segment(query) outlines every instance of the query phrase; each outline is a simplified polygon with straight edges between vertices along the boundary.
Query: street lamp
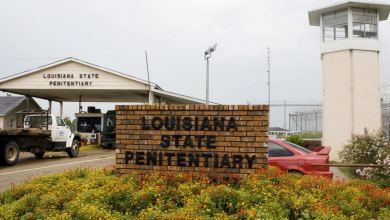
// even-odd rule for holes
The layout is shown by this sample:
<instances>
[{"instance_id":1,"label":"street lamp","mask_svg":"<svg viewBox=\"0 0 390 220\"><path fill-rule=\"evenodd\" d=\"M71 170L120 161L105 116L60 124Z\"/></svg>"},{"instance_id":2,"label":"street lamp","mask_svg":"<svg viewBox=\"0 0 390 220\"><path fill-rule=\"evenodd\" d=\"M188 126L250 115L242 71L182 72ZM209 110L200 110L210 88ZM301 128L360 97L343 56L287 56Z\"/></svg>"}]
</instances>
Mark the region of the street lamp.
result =
<instances>
[{"instance_id":1,"label":"street lamp","mask_svg":"<svg viewBox=\"0 0 390 220\"><path fill-rule=\"evenodd\" d=\"M216 42L213 46L208 48L205 52L204 57L205 55L206 65L206 104L209 104L209 58L211 57L211 53L215 51L217 46Z\"/></svg>"}]
</instances>

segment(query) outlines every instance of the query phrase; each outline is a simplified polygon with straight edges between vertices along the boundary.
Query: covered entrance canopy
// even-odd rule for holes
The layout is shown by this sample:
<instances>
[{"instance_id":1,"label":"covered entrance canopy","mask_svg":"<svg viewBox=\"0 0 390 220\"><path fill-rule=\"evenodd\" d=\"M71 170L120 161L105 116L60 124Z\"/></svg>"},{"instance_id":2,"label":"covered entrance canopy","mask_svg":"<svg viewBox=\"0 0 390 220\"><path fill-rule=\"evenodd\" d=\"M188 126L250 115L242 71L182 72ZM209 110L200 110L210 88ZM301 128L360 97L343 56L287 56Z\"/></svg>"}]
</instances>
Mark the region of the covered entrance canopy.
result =
<instances>
[{"instance_id":1,"label":"covered entrance canopy","mask_svg":"<svg viewBox=\"0 0 390 220\"><path fill-rule=\"evenodd\" d=\"M164 90L156 84L125 74L70 57L38 68L0 79L0 90L6 92L25 95L59 102L61 103L61 114L62 112L62 102L120 102L153 103L165 103L186 104L203 103L203 100L171 92Z\"/></svg>"}]
</instances>

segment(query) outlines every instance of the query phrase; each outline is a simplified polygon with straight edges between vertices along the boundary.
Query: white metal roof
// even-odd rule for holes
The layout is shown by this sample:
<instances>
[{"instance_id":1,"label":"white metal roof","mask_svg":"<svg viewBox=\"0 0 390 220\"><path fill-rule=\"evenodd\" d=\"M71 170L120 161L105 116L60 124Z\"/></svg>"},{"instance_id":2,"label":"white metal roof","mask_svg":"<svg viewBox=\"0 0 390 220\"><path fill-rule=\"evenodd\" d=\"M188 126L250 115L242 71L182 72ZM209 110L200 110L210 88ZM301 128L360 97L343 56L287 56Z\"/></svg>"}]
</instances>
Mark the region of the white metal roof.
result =
<instances>
[{"instance_id":1,"label":"white metal roof","mask_svg":"<svg viewBox=\"0 0 390 220\"><path fill-rule=\"evenodd\" d=\"M70 57L34 69L0 79L0 90L2 91L25 95L29 95L34 97L63 102L79 102L79 96L82 95L82 102L133 102L144 103L148 102L149 92L149 82L145 80L132 76L109 69L71 57ZM47 71L51 68L54 68L63 64L65 65L70 62L72 62L105 72L105 73L114 75L138 84L137 88L116 88L114 85L107 89L90 88L81 90L73 88L66 88L62 87L56 88L45 88L27 87L21 88L18 82L26 77L30 76L41 71ZM187 104L204 103L204 100L192 97L163 90L158 84L150 82L151 90L157 98L161 98L168 103L183 104Z\"/></svg>"},{"instance_id":2,"label":"white metal roof","mask_svg":"<svg viewBox=\"0 0 390 220\"><path fill-rule=\"evenodd\" d=\"M56 66L72 61L83 65L89 66L93 68L97 69L113 74L126 78L139 82L143 83L148 84L148 81L129 75L116 71L97 65L72 57L69 57L64 59L48 64L29 70L16 74L6 77L0 79L0 83L24 76L33 73ZM151 86L161 89L163 89L156 84L151 82L150 81Z\"/></svg>"},{"instance_id":3,"label":"white metal roof","mask_svg":"<svg viewBox=\"0 0 390 220\"><path fill-rule=\"evenodd\" d=\"M356 7L361 8L376 9L378 12L380 21L387 20L390 10L390 5L385 3L381 3L369 1L357 0L352 1L348 0L344 1L333 4L328 6L322 7L321 8L309 11L309 21L310 25L315 26L319 26L320 24L320 19L322 14L329 12L347 8L350 7Z\"/></svg>"}]
</instances>

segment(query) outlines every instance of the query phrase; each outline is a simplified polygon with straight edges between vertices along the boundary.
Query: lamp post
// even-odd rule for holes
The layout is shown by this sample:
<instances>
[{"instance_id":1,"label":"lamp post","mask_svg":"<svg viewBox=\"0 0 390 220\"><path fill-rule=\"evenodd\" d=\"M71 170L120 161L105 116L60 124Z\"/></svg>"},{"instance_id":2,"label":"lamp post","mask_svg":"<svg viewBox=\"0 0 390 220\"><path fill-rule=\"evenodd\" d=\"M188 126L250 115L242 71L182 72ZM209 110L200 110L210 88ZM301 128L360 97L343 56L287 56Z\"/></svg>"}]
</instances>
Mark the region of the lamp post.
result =
<instances>
[{"instance_id":1,"label":"lamp post","mask_svg":"<svg viewBox=\"0 0 390 220\"><path fill-rule=\"evenodd\" d=\"M208 48L205 52L204 55L206 62L206 104L209 104L209 58L211 57L211 53L215 51L217 46L217 44L212 45L214 46Z\"/></svg>"}]
</instances>

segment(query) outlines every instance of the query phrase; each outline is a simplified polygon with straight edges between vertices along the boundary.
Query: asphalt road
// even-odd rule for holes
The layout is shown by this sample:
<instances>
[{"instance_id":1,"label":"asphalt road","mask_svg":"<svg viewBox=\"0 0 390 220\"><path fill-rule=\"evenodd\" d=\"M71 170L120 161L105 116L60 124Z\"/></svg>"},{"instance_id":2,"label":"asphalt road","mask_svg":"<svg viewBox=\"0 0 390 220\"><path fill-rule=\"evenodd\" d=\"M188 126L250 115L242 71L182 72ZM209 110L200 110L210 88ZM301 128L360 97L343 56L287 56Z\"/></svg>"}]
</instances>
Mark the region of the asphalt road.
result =
<instances>
[{"instance_id":1,"label":"asphalt road","mask_svg":"<svg viewBox=\"0 0 390 220\"><path fill-rule=\"evenodd\" d=\"M20 154L19 162L13 166L0 166L0 192L10 188L12 184L19 184L38 176L61 172L70 169L81 167L87 167L96 168L109 166L115 164L115 149L108 150L100 149L94 149L90 150L80 151L79 157L75 158L69 158L66 152L46 152L44 159L35 159L33 154L24 152Z\"/></svg>"}]
</instances>

